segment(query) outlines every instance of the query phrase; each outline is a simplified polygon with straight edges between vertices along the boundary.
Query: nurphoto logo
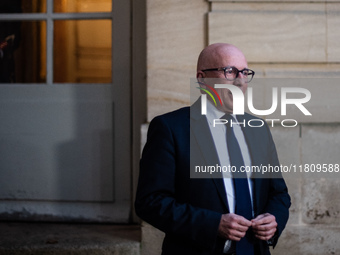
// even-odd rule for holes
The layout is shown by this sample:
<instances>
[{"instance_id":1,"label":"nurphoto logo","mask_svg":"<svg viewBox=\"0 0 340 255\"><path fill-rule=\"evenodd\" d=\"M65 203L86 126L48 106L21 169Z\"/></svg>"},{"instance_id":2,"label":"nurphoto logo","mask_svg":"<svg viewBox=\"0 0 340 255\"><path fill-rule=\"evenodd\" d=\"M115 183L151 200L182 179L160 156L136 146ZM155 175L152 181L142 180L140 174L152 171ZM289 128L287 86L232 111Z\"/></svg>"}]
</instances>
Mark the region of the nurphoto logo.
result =
<instances>
[{"instance_id":1,"label":"nurphoto logo","mask_svg":"<svg viewBox=\"0 0 340 255\"><path fill-rule=\"evenodd\" d=\"M207 95L209 95L216 107L219 103L222 107L223 103L215 88L229 89L233 98L233 114L238 115L243 115L244 113L245 98L241 89L235 85L229 84L215 84L214 88L207 84L198 82L206 87L206 88L197 87L206 93L201 94L201 115L207 115ZM281 116L287 116L287 105L295 105L305 116L309 116L313 115L307 110L307 108L303 105L311 100L311 94L308 89L296 87L282 87L280 90L280 100ZM247 104L249 111L255 115L264 116L270 115L276 111L279 105L278 100L279 102L278 88L274 87L272 90L272 104L269 109L259 110L254 107L253 98L253 88L248 88ZM287 127L295 127L299 123L293 119L285 119L281 121L280 119L264 119L268 122L270 122L273 128L275 122L280 121L282 126ZM249 120L247 124L251 127L260 127L264 125L264 122L260 119ZM214 122L214 126L218 124L227 124L229 121L222 119L216 119ZM300 96L300 98L289 98L288 94L292 94ZM241 125L246 123L237 123ZM210 92L207 88L208 88L212 91Z\"/></svg>"}]
</instances>

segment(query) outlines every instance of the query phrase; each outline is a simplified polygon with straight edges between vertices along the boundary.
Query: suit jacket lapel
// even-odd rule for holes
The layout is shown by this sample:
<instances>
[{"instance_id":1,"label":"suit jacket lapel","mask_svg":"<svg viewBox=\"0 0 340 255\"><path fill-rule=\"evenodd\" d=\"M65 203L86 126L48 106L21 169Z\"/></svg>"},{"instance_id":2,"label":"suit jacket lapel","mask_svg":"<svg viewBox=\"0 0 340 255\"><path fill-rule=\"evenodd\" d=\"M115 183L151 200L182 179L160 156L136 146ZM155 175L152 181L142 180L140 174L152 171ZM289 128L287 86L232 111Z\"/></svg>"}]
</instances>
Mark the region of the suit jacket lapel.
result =
<instances>
[{"instance_id":1,"label":"suit jacket lapel","mask_svg":"<svg viewBox=\"0 0 340 255\"><path fill-rule=\"evenodd\" d=\"M200 110L201 105L200 101L196 101L190 108L190 119L191 139L195 139L201 152L203 156L207 166L211 166L213 165L220 164L213 139L210 130L207 120L205 116L201 115ZM210 178L214 182L220 197L227 209L229 210L223 178L221 173L221 178Z\"/></svg>"}]
</instances>

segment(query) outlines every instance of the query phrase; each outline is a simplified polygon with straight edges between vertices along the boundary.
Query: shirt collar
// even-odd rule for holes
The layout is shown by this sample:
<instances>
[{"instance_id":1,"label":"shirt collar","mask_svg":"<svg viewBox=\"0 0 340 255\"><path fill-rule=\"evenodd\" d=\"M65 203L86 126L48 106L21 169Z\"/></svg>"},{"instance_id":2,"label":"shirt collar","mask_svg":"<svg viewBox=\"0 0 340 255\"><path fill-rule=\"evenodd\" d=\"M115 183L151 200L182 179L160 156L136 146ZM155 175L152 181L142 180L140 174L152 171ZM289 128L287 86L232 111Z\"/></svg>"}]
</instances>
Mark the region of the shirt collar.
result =
<instances>
[{"instance_id":1,"label":"shirt collar","mask_svg":"<svg viewBox=\"0 0 340 255\"><path fill-rule=\"evenodd\" d=\"M218 110L210 100L207 100L207 114L206 116L209 122L212 123L213 123L214 119L219 119L226 114L225 112ZM230 115L236 120L236 116L233 114Z\"/></svg>"}]
</instances>

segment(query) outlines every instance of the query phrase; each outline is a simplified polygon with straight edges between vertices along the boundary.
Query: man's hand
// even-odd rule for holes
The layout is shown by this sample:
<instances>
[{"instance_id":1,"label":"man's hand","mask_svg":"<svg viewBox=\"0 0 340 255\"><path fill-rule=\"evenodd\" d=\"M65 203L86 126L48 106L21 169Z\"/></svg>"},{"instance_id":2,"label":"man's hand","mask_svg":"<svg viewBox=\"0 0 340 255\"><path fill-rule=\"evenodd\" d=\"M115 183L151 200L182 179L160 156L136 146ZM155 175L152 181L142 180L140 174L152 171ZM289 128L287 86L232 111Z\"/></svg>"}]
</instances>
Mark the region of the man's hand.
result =
<instances>
[{"instance_id":1,"label":"man's hand","mask_svg":"<svg viewBox=\"0 0 340 255\"><path fill-rule=\"evenodd\" d=\"M252 224L252 222L248 220L241 216L234 214L223 214L221 218L221 219L218 231L219 233L223 238L235 241L239 241L241 238L245 236L246 232L248 229Z\"/></svg>"},{"instance_id":2,"label":"man's hand","mask_svg":"<svg viewBox=\"0 0 340 255\"><path fill-rule=\"evenodd\" d=\"M277 223L274 215L267 213L264 214L258 215L256 218L251 220L252 224L252 228L256 238L267 241L268 240L273 237L277 229Z\"/></svg>"}]
</instances>

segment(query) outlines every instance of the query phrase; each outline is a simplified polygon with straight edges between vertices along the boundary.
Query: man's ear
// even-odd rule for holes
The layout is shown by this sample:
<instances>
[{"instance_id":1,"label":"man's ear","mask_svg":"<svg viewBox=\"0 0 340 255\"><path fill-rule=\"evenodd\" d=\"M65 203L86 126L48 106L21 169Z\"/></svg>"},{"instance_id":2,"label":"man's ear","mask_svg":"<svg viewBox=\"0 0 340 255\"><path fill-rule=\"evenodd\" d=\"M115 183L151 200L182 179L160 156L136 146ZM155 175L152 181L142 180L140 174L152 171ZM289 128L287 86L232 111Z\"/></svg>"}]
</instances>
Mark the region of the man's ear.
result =
<instances>
[{"instance_id":1,"label":"man's ear","mask_svg":"<svg viewBox=\"0 0 340 255\"><path fill-rule=\"evenodd\" d=\"M205 80L204 82L205 73L201 71L198 71L196 75L197 81L199 83L200 87L206 87L204 86Z\"/></svg>"}]
</instances>

